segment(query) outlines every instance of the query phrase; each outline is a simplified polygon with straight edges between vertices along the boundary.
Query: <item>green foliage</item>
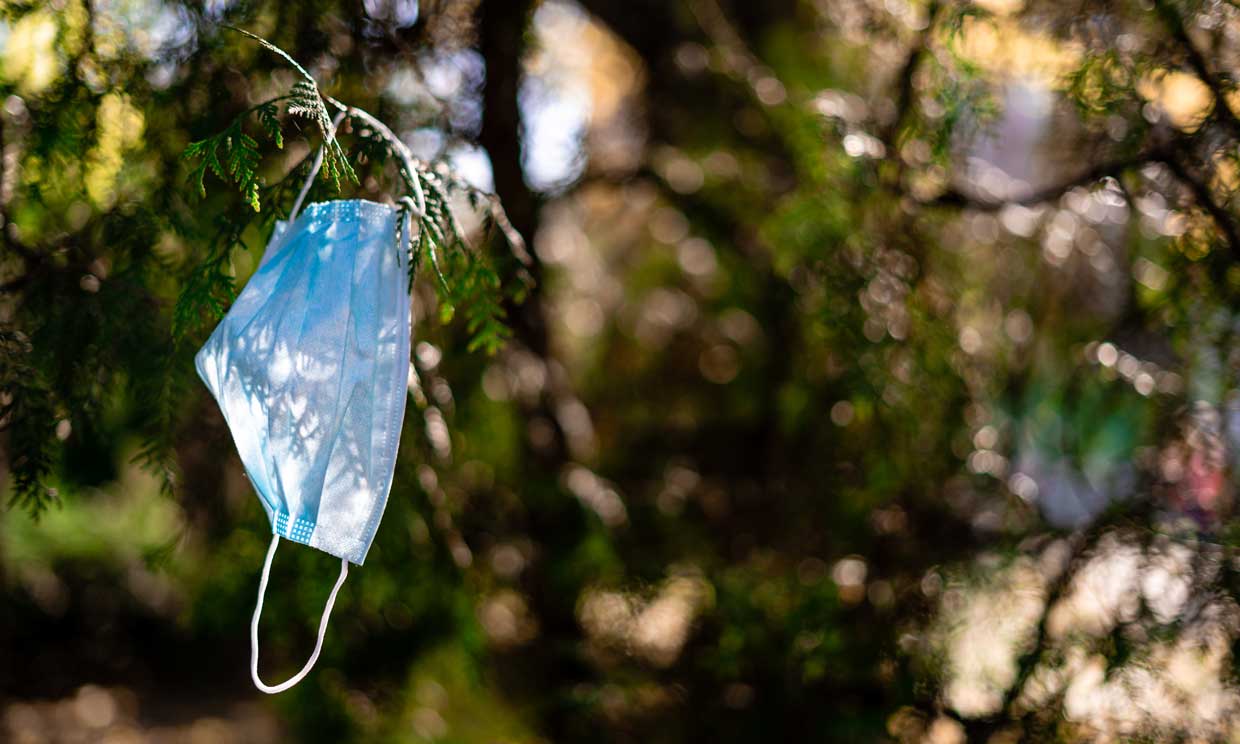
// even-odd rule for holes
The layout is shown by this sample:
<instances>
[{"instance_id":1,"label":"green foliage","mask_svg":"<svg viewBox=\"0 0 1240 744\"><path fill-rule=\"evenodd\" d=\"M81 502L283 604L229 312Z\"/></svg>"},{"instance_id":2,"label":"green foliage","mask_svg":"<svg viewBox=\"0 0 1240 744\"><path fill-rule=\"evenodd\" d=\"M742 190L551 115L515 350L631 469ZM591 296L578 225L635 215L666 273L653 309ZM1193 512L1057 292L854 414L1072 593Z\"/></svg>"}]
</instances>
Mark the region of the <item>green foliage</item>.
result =
<instances>
[{"instance_id":1,"label":"green foliage","mask_svg":"<svg viewBox=\"0 0 1240 744\"><path fill-rule=\"evenodd\" d=\"M206 195L204 179L208 170L222 181L234 183L242 195L245 202L256 212L260 211L259 189L262 184L257 172L260 161L257 141L242 130L244 117L239 117L221 133L189 144L182 155L185 160L198 160L198 165L191 170L190 177L202 198ZM282 147L282 139L278 127L272 136L269 122L271 113L260 115L269 135ZM262 111L269 111L271 106L269 102L259 107Z\"/></svg>"},{"instance_id":2,"label":"green foliage","mask_svg":"<svg viewBox=\"0 0 1240 744\"><path fill-rule=\"evenodd\" d=\"M512 333L504 322L505 312L498 298L503 296L501 281L497 273L488 265L467 252L461 251L453 254L453 270L454 284L449 288L451 293L441 307L444 317L450 320L454 308L461 307L464 311L466 329L471 336L467 346L471 351L480 349L491 355L501 348Z\"/></svg>"},{"instance_id":3,"label":"green foliage","mask_svg":"<svg viewBox=\"0 0 1240 744\"><path fill-rule=\"evenodd\" d=\"M273 102L267 102L256 107L256 113L260 123L269 137L278 148L282 149L284 144L278 106Z\"/></svg>"},{"instance_id":4,"label":"green foliage","mask_svg":"<svg viewBox=\"0 0 1240 744\"><path fill-rule=\"evenodd\" d=\"M313 76L288 53L266 40L245 30L228 26L229 29L245 35L289 62L301 77L293 86L289 94L286 111L289 115L307 118L317 126L323 139L325 150L321 175L339 189L341 177L356 184L357 176L335 136L335 132L324 101Z\"/></svg>"},{"instance_id":5,"label":"green foliage","mask_svg":"<svg viewBox=\"0 0 1240 744\"><path fill-rule=\"evenodd\" d=\"M34 517L44 511L56 493L44 484L53 466L53 444L56 440L56 417L51 394L41 372L29 359L33 349L25 335L10 326L0 325L0 432L8 433L10 465L13 477L10 505L27 510Z\"/></svg>"},{"instance_id":6,"label":"green foliage","mask_svg":"<svg viewBox=\"0 0 1240 744\"><path fill-rule=\"evenodd\" d=\"M953 143L961 138L967 138L996 120L999 110L993 89L976 63L959 53L957 41L953 35L945 48L951 63L949 66L937 58L930 58L935 81L931 91L944 112L927 134L934 156L941 161L949 157Z\"/></svg>"},{"instance_id":7,"label":"green foliage","mask_svg":"<svg viewBox=\"0 0 1240 744\"><path fill-rule=\"evenodd\" d=\"M287 111L289 115L307 118L317 125L324 139L324 157L320 176L331 182L334 188L339 189L342 177L356 184L357 176L339 142L336 137L324 102L312 80L299 80L290 91Z\"/></svg>"},{"instance_id":8,"label":"green foliage","mask_svg":"<svg viewBox=\"0 0 1240 744\"><path fill-rule=\"evenodd\" d=\"M284 101L287 115L309 119L319 130L324 142L324 157L320 175L339 191L341 179L356 183L357 175L338 141L324 101L312 76L287 53L264 39L241 29L232 29L254 40L291 63L301 76L286 95L265 101L251 108L235 119L230 126L218 134L189 144L183 154L184 158L200 162L191 172L191 178L197 186L200 196L206 196L204 178L208 170L225 182L235 183L246 202L256 212L260 211L258 170L260 159L257 142L243 131L244 120L251 114L256 114L262 128L279 149L284 145L277 103Z\"/></svg>"},{"instance_id":9,"label":"green foliage","mask_svg":"<svg viewBox=\"0 0 1240 744\"><path fill-rule=\"evenodd\" d=\"M177 341L184 339L188 331L207 321L217 320L223 317L236 294L232 275L229 271L231 247L236 244L229 240L221 240L202 262L192 268L184 283L173 312L173 339Z\"/></svg>"},{"instance_id":10,"label":"green foliage","mask_svg":"<svg viewBox=\"0 0 1240 744\"><path fill-rule=\"evenodd\" d=\"M1121 105L1133 103L1136 99L1133 87L1138 71L1131 69L1117 50L1109 50L1100 54L1086 56L1080 65L1068 73L1064 82L1066 94L1084 115L1104 115L1114 113Z\"/></svg>"}]
</instances>

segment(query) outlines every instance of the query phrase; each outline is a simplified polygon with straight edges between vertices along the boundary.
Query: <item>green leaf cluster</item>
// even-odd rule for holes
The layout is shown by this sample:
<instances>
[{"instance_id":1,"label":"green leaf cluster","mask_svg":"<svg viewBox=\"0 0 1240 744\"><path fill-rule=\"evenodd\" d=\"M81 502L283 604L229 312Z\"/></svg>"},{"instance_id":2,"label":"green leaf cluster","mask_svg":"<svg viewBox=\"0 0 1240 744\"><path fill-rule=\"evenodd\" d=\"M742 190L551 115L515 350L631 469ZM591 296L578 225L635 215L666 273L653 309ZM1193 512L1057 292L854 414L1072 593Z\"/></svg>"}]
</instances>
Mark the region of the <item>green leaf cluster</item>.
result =
<instances>
[{"instance_id":1,"label":"green leaf cluster","mask_svg":"<svg viewBox=\"0 0 1240 744\"><path fill-rule=\"evenodd\" d=\"M241 130L242 119L237 119L223 133L191 143L186 149L183 157L190 160L198 159L198 164L191 172L191 176L201 196L205 196L206 192L204 179L208 170L223 181L235 184L246 202L257 212L261 209L258 193L260 181L257 171L260 160L257 141Z\"/></svg>"}]
</instances>

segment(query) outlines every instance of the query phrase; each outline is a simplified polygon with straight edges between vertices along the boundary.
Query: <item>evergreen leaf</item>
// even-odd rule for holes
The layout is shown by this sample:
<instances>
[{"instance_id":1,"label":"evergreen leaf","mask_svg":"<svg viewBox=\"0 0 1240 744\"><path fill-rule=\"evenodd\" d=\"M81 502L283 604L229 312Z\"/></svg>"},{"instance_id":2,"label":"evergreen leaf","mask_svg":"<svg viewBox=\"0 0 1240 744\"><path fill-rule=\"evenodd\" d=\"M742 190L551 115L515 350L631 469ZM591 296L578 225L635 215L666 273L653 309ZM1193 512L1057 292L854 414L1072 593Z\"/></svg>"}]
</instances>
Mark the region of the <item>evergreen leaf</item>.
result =
<instances>
[{"instance_id":1,"label":"evergreen leaf","mask_svg":"<svg viewBox=\"0 0 1240 744\"><path fill-rule=\"evenodd\" d=\"M13 328L0 326L0 408L0 429L7 430L11 479L10 505L25 509L33 516L37 516L56 499L56 491L46 486L46 480L51 473L54 449L58 443L56 432L57 419L51 391L38 368L29 359L32 349L27 337Z\"/></svg>"},{"instance_id":2,"label":"evergreen leaf","mask_svg":"<svg viewBox=\"0 0 1240 744\"><path fill-rule=\"evenodd\" d=\"M273 102L268 102L258 107L257 112L258 119L264 130L268 136L274 143L278 149L282 149L284 144L281 123L279 119L279 111L277 105Z\"/></svg>"}]
</instances>

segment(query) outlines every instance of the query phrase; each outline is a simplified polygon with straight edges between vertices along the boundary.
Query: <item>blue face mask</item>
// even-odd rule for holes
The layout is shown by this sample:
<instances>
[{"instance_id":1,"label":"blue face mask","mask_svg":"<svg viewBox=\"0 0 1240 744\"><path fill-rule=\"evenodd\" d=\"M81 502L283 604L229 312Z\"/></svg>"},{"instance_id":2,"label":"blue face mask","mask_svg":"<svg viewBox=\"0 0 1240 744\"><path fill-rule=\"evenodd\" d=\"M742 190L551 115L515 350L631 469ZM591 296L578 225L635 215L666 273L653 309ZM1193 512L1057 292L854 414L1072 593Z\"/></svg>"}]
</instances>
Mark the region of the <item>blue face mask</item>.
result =
<instances>
[{"instance_id":1,"label":"blue face mask","mask_svg":"<svg viewBox=\"0 0 1240 744\"><path fill-rule=\"evenodd\" d=\"M317 660L333 603L351 563L362 565L383 513L392 480L405 407L410 351L410 303L405 246L411 227L410 213L364 199L311 204L299 214L299 207L321 163L321 152L286 224L278 223L259 267L195 359L197 370L217 401L231 431L245 469L270 520L274 534L265 561L251 629L253 681L264 693L282 692L301 680ZM257 628L273 556L281 537L314 547L341 558L341 573L324 609L315 650L302 670L283 684L268 687L257 674Z\"/></svg>"}]
</instances>

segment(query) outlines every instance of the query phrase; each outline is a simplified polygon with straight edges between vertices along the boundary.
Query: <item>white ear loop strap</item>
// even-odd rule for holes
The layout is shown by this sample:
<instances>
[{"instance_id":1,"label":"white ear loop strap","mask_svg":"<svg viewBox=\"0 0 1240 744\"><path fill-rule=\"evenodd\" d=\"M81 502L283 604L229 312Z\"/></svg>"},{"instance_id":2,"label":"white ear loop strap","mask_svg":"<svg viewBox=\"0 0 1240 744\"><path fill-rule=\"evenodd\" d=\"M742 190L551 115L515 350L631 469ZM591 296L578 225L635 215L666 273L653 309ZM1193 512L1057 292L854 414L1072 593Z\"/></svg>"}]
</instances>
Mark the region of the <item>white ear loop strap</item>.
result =
<instances>
[{"instance_id":1,"label":"white ear loop strap","mask_svg":"<svg viewBox=\"0 0 1240 744\"><path fill-rule=\"evenodd\" d=\"M342 111L350 111L355 118L361 120L376 131L394 147L409 177L416 206L415 213L419 218L426 215L425 198L413 156L407 145L393 133L391 129L381 121L362 109L349 109L333 99L329 99L334 104L341 107Z\"/></svg>"},{"instance_id":2,"label":"white ear loop strap","mask_svg":"<svg viewBox=\"0 0 1240 744\"><path fill-rule=\"evenodd\" d=\"M313 183L321 168L327 143L326 142L318 149L308 176L295 201L288 218L288 223L291 224L297 217ZM347 110L341 110L334 118L332 122L332 138L337 128L347 113Z\"/></svg>"},{"instance_id":3,"label":"white ear loop strap","mask_svg":"<svg viewBox=\"0 0 1240 744\"><path fill-rule=\"evenodd\" d=\"M258 675L258 627L273 558L279 541L279 534L273 536L264 564L259 586L257 601L250 628L251 650L251 673L254 684L261 691L268 694L280 693L299 683L313 668L320 654L331 612L338 593L347 575L348 569L348 559L342 559L340 574L328 598L321 619L316 644L312 654L302 669L287 681L273 686L268 686L261 681Z\"/></svg>"}]
</instances>

